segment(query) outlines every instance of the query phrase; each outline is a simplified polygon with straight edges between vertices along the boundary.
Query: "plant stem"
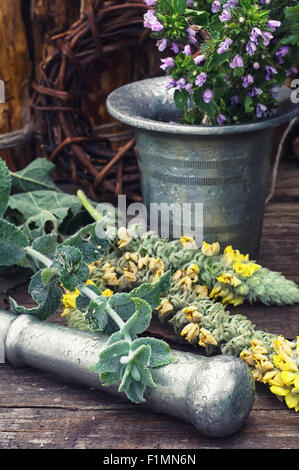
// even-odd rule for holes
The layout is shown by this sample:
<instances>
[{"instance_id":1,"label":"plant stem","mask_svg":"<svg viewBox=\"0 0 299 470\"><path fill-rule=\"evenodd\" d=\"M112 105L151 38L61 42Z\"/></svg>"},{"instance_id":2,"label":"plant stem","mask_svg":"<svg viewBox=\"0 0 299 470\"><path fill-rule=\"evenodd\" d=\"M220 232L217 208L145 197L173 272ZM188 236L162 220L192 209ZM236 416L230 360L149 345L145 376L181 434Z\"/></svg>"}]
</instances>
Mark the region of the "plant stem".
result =
<instances>
[{"instance_id":1,"label":"plant stem","mask_svg":"<svg viewBox=\"0 0 299 470\"><path fill-rule=\"evenodd\" d=\"M25 249L26 253L34 259L35 259L41 262L47 267L51 267L52 263L52 260L47 257L39 252L35 250L31 247L26 247Z\"/></svg>"},{"instance_id":2,"label":"plant stem","mask_svg":"<svg viewBox=\"0 0 299 470\"><path fill-rule=\"evenodd\" d=\"M52 260L47 257L39 252L35 250L31 247L26 247L25 249L26 253L34 259L39 261L43 263L47 268L50 268L52 264ZM77 287L79 291L100 306L101 302L99 299L98 295L85 285L82 284ZM113 310L111 306L107 304L106 309L107 312L112 319L118 326L120 330L125 326L125 322L121 319L115 310ZM133 342L129 334L125 334L125 339L130 342Z\"/></svg>"},{"instance_id":3,"label":"plant stem","mask_svg":"<svg viewBox=\"0 0 299 470\"><path fill-rule=\"evenodd\" d=\"M102 219L102 217L93 206L86 196L82 190L78 190L77 195L77 196L80 201L82 205L85 209L95 221L98 221Z\"/></svg>"},{"instance_id":4,"label":"plant stem","mask_svg":"<svg viewBox=\"0 0 299 470\"><path fill-rule=\"evenodd\" d=\"M80 292L88 297L93 301L99 305L101 304L101 302L98 297L99 296L86 286L84 285L83 285L78 287L78 289ZM113 319L120 329L122 329L125 324L118 314L114 311L110 305L106 305L106 310L110 317Z\"/></svg>"}]
</instances>

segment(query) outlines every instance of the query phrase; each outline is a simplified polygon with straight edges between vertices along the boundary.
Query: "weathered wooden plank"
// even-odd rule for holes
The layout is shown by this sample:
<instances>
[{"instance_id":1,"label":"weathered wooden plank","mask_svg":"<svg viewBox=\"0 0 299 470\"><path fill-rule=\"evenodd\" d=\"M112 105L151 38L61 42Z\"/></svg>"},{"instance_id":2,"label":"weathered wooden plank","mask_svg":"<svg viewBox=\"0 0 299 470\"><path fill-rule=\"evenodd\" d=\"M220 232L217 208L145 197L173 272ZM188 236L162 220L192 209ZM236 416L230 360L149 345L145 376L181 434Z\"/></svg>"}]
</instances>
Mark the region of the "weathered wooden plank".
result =
<instances>
[{"instance_id":1,"label":"weathered wooden plank","mask_svg":"<svg viewBox=\"0 0 299 470\"><path fill-rule=\"evenodd\" d=\"M268 393L263 386L257 387L257 394L253 409L244 427L232 437L223 439L210 439L195 431L191 425L180 420L144 409L98 391L90 390L77 384L66 384L59 378L29 369L14 370L8 365L0 366L1 375L0 390L0 448L47 448L82 449L86 448L111 449L159 449L226 448L299 448L298 433L299 416L284 407L275 397ZM263 432L263 441L259 438Z\"/></svg>"}]
</instances>

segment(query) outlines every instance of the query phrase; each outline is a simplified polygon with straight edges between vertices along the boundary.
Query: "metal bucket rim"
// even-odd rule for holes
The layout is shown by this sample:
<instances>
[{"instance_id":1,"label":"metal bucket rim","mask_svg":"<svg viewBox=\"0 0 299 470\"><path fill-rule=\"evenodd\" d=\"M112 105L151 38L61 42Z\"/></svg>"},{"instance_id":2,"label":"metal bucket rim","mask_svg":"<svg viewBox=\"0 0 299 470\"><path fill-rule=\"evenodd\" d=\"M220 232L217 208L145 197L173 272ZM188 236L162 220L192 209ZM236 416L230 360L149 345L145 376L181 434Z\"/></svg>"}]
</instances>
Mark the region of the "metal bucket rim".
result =
<instances>
[{"instance_id":1,"label":"metal bucket rim","mask_svg":"<svg viewBox=\"0 0 299 470\"><path fill-rule=\"evenodd\" d=\"M136 112L134 105L134 100L136 103L136 85L141 91L145 84L147 87L151 84L159 87L163 92L168 93L164 88L168 77L157 77L133 82L122 86L110 93L106 101L107 111L115 118L121 122L132 127L163 133L186 135L217 135L234 134L254 132L265 129L276 127L289 121L299 115L299 104L293 104L290 100L284 98L277 110L276 116L272 118L244 124L216 126L209 126L189 125L159 121L143 117L140 113ZM287 87L281 87L286 95L286 90L290 94L291 90Z\"/></svg>"}]
</instances>

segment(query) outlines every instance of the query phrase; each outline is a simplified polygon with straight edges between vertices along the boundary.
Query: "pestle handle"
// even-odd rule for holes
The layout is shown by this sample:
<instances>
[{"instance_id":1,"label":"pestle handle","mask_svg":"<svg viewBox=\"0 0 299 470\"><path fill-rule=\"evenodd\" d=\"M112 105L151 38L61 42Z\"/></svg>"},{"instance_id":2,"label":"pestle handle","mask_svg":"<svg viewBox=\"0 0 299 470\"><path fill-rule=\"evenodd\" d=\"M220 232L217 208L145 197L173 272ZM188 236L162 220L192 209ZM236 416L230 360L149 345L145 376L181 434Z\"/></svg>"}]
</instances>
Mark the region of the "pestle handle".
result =
<instances>
[{"instance_id":1,"label":"pestle handle","mask_svg":"<svg viewBox=\"0 0 299 470\"><path fill-rule=\"evenodd\" d=\"M199 431L208 436L221 437L231 435L241 427L249 415L253 404L255 388L251 372L244 362L237 358L225 354L209 358L190 353L171 350L176 361L163 367L150 370L157 387L147 389L145 406L149 407L158 412L166 413L192 423ZM119 395L118 386L104 387L95 373L90 371L90 367L98 362L99 355L108 338L105 335L68 328L64 326L40 321L32 316L24 315L17 317L8 313L0 312L0 348L4 349L6 358L13 366L22 366L26 365L43 370L106 392Z\"/></svg>"}]
</instances>

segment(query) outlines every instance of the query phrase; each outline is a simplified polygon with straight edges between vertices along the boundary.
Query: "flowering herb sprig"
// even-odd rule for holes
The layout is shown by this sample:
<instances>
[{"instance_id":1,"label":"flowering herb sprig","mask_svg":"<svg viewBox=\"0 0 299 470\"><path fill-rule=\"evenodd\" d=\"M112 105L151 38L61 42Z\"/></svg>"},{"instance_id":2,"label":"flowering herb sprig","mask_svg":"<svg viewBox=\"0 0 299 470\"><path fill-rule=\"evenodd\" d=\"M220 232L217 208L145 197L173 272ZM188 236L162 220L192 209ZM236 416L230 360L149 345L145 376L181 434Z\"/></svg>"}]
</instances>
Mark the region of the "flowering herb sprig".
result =
<instances>
[{"instance_id":1,"label":"flowering herb sprig","mask_svg":"<svg viewBox=\"0 0 299 470\"><path fill-rule=\"evenodd\" d=\"M82 308L86 308L86 318L93 325L93 329L110 335L107 344L100 354L99 361L91 370L100 375L100 379L108 385L120 382L119 391L125 392L129 399L137 403L144 401L144 394L146 387L155 387L150 369L163 366L173 361L169 346L165 342L152 338L138 338L138 334L143 334L150 324L152 311L161 303L160 295L170 288L170 272L161 277L156 283L144 284L131 292L107 297L89 280L90 272L89 265L104 255L109 248L110 243L107 238L101 239L96 235L96 223L90 224L57 246L52 256L46 256L41 248L46 245L49 235L40 236L37 244L32 245L24 232L15 225L2 218L6 210L11 187L11 180L9 172L3 160L0 160L0 185L1 191L0 214L0 267L18 265L28 257L33 259L39 268L32 278L29 287L29 292L37 305L32 308L20 306L10 297L11 310L16 314L30 314L44 321L62 306L63 291L77 291L79 295L78 303Z\"/></svg>"},{"instance_id":2,"label":"flowering herb sprig","mask_svg":"<svg viewBox=\"0 0 299 470\"><path fill-rule=\"evenodd\" d=\"M162 58L161 67L170 77L165 87L174 90L174 99L179 110L184 113L183 122L190 124L210 124L217 125L243 123L270 117L276 107L279 88L293 71L298 53L298 30L296 23L298 6L294 0L282 2L275 0L269 2L262 0L222 0L198 1L176 0L144 0L150 8L145 15L145 27L150 28L157 41L158 51L169 51L169 56Z\"/></svg>"}]
</instances>

